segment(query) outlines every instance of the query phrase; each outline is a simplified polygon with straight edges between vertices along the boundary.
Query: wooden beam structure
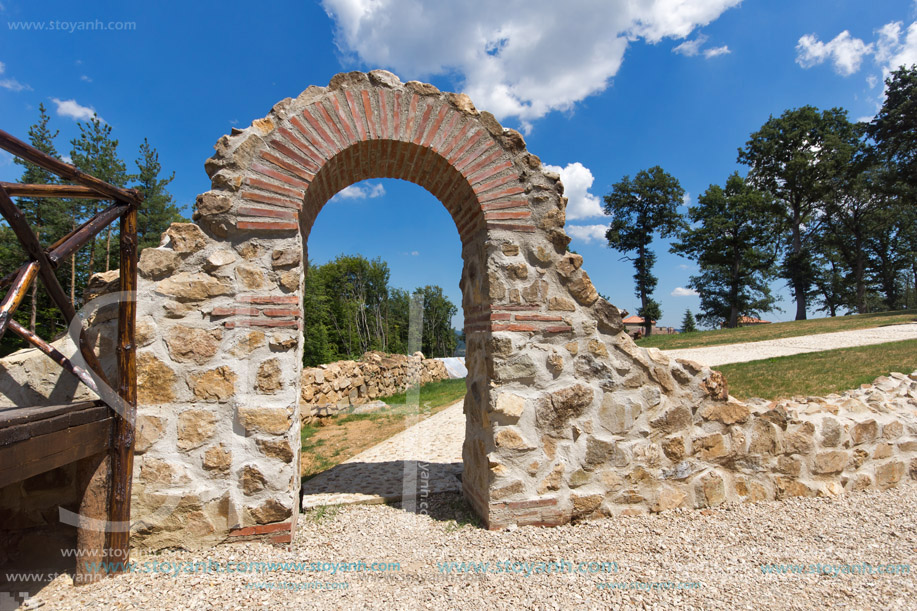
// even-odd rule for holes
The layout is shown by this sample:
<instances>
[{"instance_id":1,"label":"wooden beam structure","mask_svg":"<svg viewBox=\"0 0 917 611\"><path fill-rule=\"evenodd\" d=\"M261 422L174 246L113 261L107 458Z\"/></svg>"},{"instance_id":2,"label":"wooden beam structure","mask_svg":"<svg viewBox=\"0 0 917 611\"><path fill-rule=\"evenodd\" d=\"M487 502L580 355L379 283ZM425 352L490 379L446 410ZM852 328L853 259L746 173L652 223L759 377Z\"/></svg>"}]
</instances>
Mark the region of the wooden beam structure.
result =
<instances>
[{"instance_id":1,"label":"wooden beam structure","mask_svg":"<svg viewBox=\"0 0 917 611\"><path fill-rule=\"evenodd\" d=\"M105 532L89 532L81 520L77 536L78 558L117 558L126 562L129 557L129 522L137 395L135 331L138 253L137 222L142 196L136 191L116 187L60 161L0 130L0 148L76 184L37 185L0 182L0 211L30 259L18 269L0 280L0 289L10 287L0 303L0 337L9 328L74 375L98 395L110 400L51 407L23 407L0 410L0 487L76 461L84 474L80 507L90 525L101 521L120 525ZM127 297L119 300L116 397L112 400L101 364L81 328L78 345L90 371L79 366L12 317L33 283L38 277L68 325L76 318L76 311L54 274L58 266L112 223L120 218L120 289ZM66 236L45 249L11 197L114 200L112 204ZM82 584L101 576L91 575Z\"/></svg>"}]
</instances>

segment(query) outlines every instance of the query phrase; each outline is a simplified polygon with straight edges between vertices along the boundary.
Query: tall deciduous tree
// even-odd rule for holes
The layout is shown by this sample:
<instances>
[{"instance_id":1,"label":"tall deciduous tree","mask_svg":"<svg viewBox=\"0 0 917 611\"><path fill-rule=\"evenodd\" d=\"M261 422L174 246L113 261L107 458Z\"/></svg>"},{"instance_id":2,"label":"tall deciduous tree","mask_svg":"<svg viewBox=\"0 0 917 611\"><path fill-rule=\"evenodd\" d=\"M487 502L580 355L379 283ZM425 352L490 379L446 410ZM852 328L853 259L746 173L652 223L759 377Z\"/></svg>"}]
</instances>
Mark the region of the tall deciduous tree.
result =
<instances>
[{"instance_id":1,"label":"tall deciduous tree","mask_svg":"<svg viewBox=\"0 0 917 611\"><path fill-rule=\"evenodd\" d=\"M830 161L834 143L844 138L843 132L851 127L844 109L835 108L821 112L810 105L785 111L779 118L771 117L757 132L753 133L743 149L739 149L738 161L749 166L748 182L753 186L771 194L781 206L786 246L781 275L787 280L796 302L796 320L804 320L815 273L813 262L812 243L815 233L813 225L828 187L828 180L834 167Z\"/></svg>"},{"instance_id":2,"label":"tall deciduous tree","mask_svg":"<svg viewBox=\"0 0 917 611\"><path fill-rule=\"evenodd\" d=\"M912 196L917 192L917 65L899 67L886 78L886 97L879 112L868 128L869 135L875 141L877 149L887 164L894 169L897 179L905 185Z\"/></svg>"},{"instance_id":3,"label":"tall deciduous tree","mask_svg":"<svg viewBox=\"0 0 917 611\"><path fill-rule=\"evenodd\" d=\"M727 179L725 188L712 184L698 199L698 204L689 208L689 217L694 225L681 232L680 241L673 244L672 251L686 256L698 263L701 273L691 277L690 286L700 293L702 313L699 317L709 326L715 326L725 321L728 328L737 328L740 315L756 315L773 309L775 301L768 284L773 277L773 266L779 252L773 236L776 232L778 211L771 197L747 184L737 172Z\"/></svg>"},{"instance_id":4,"label":"tall deciduous tree","mask_svg":"<svg viewBox=\"0 0 917 611\"><path fill-rule=\"evenodd\" d=\"M457 344L457 338L451 324L452 317L457 313L457 308L443 293L441 287L428 285L414 291L414 295L421 294L423 298L423 314L422 352L427 357L451 357Z\"/></svg>"},{"instance_id":5,"label":"tall deciduous tree","mask_svg":"<svg viewBox=\"0 0 917 611\"><path fill-rule=\"evenodd\" d=\"M657 256L649 247L655 234L664 238L675 234L686 225L677 208L682 202L685 192L676 178L667 173L659 166L638 172L633 179L627 176L613 186L612 192L604 197L604 212L613 218L606 235L610 247L625 254L623 259L633 261L635 268L636 295L641 303L638 313L645 320L645 336L651 335L653 321L661 317L660 305L651 297L658 280L651 272Z\"/></svg>"}]
</instances>

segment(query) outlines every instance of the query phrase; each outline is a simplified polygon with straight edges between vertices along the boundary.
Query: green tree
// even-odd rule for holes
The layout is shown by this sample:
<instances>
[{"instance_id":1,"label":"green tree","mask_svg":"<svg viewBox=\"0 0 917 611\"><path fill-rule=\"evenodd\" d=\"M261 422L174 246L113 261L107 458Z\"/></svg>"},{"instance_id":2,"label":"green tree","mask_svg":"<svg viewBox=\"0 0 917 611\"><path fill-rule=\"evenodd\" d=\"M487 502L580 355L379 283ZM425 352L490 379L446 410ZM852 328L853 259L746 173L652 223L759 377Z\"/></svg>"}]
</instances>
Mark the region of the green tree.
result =
<instances>
[{"instance_id":1,"label":"green tree","mask_svg":"<svg viewBox=\"0 0 917 611\"><path fill-rule=\"evenodd\" d=\"M308 367L312 367L335 360L336 352L329 338L328 325L329 321L328 300L320 274L309 262L305 276L303 296L303 364Z\"/></svg>"},{"instance_id":2,"label":"green tree","mask_svg":"<svg viewBox=\"0 0 917 611\"><path fill-rule=\"evenodd\" d=\"M681 325L682 329L682 333L689 333L697 331L695 319L690 309L686 309Z\"/></svg>"},{"instance_id":3,"label":"green tree","mask_svg":"<svg viewBox=\"0 0 917 611\"><path fill-rule=\"evenodd\" d=\"M869 136L874 140L877 149L885 162L893 171L896 178L913 196L917 191L917 64L909 67L903 66L892 72L886 80L886 96L880 111L867 128Z\"/></svg>"},{"instance_id":4,"label":"green tree","mask_svg":"<svg viewBox=\"0 0 917 611\"><path fill-rule=\"evenodd\" d=\"M112 138L112 128L94 114L88 123L79 122L80 135L71 141L71 158L74 165L84 172L118 187L125 186L127 179L126 166L117 153L118 140ZM104 253L104 272L118 267L118 250L111 251L112 238L117 229L116 223L108 226L103 240L93 239L89 245L88 260L85 265L84 283L96 270L102 253ZM82 207L83 218L90 218L99 212L108 203L101 200L84 200ZM71 285L71 294L75 301L77 280L74 276ZM72 226L76 227L78 219L74 217Z\"/></svg>"},{"instance_id":5,"label":"green tree","mask_svg":"<svg viewBox=\"0 0 917 611\"><path fill-rule=\"evenodd\" d=\"M685 193L678 180L658 166L637 173L633 180L627 176L613 186L612 192L604 197L604 211L613 218L606 235L610 247L625 254L623 259L634 262L636 293L641 305L637 313L645 319L645 336L651 335L652 321L661 318L661 306L651 297L658 281L651 271L657 257L650 247L654 235L669 237L685 227L685 223L677 208L682 202ZM631 257L626 253L635 253Z\"/></svg>"},{"instance_id":6,"label":"green tree","mask_svg":"<svg viewBox=\"0 0 917 611\"><path fill-rule=\"evenodd\" d=\"M139 150L140 157L134 160L139 172L130 176L133 185L144 197L142 205L138 213L138 249L158 246L163 233L171 223L186 221L174 203L167 187L175 178L174 172L166 178L160 178L161 167L157 150L145 139Z\"/></svg>"},{"instance_id":7,"label":"green tree","mask_svg":"<svg viewBox=\"0 0 917 611\"><path fill-rule=\"evenodd\" d=\"M820 214L820 206L828 189L828 180L835 168L831 156L837 143L845 140L853 127L847 119L845 110L838 108L821 111L809 105L786 111L778 118L771 117L760 129L751 135L744 149L739 149L738 161L749 166L748 181L752 186L771 194L780 205L784 237L787 243L781 273L788 283L796 303L796 320L806 320L808 301L815 275L813 260L812 243L817 230L815 222Z\"/></svg>"},{"instance_id":8,"label":"green tree","mask_svg":"<svg viewBox=\"0 0 917 611\"><path fill-rule=\"evenodd\" d=\"M428 285L414 290L414 295L421 294L423 298L423 318L422 351L426 357L451 357L457 344L457 337L451 326L451 319L457 312L457 308L443 293L441 287Z\"/></svg>"},{"instance_id":9,"label":"green tree","mask_svg":"<svg viewBox=\"0 0 917 611\"><path fill-rule=\"evenodd\" d=\"M737 328L740 315L755 315L772 310L775 302L769 287L778 250L774 238L777 213L773 199L750 185L736 172L727 179L725 188L712 184L698 199L697 205L689 207L689 217L693 225L680 233L680 241L673 244L671 250L697 262L701 273L691 277L690 285L700 294L702 314L698 317L710 326L715 326L725 321L728 328Z\"/></svg>"},{"instance_id":10,"label":"green tree","mask_svg":"<svg viewBox=\"0 0 917 611\"><path fill-rule=\"evenodd\" d=\"M46 247L67 233L69 229L69 219L64 201L56 198L19 198L17 204L41 243ZM37 332L41 337L53 337L63 329L63 322L59 317L59 311L37 279L32 285L30 306L27 321L23 315L17 316L21 323L27 325L33 333ZM50 156L60 158L53 141L59 135L57 130L52 132L48 126L50 118L43 104L39 104L39 121L30 127L28 132L30 144ZM19 182L26 184L57 184L58 180L56 175L36 165L17 157L14 162L25 168ZM11 261L15 269L27 260L25 254L17 246L18 260ZM13 244L18 244L18 240L10 235Z\"/></svg>"}]
</instances>

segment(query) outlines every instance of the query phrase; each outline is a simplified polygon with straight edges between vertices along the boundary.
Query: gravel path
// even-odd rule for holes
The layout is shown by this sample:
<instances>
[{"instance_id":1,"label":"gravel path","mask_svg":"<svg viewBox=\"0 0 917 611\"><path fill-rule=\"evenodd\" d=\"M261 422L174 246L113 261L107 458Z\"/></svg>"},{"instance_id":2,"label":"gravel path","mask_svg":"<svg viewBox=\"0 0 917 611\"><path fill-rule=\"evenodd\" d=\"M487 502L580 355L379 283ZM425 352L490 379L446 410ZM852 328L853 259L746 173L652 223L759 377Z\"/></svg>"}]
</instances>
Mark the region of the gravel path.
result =
<instances>
[{"instance_id":1,"label":"gravel path","mask_svg":"<svg viewBox=\"0 0 917 611\"><path fill-rule=\"evenodd\" d=\"M463 400L412 426L409 418L405 430L307 481L303 486L302 509L307 509L324 505L363 503L379 503L402 499L405 487L405 478L419 472L414 462L428 464L429 493L461 491L462 451L465 429L465 418L463 412Z\"/></svg>"},{"instance_id":2,"label":"gravel path","mask_svg":"<svg viewBox=\"0 0 917 611\"><path fill-rule=\"evenodd\" d=\"M432 497L430 515L413 514L389 505L352 505L321 516L315 512L302 516L294 543L288 550L257 543L224 545L201 552L168 551L154 556L134 550L133 561L166 570L178 563L202 562L225 568L232 562L398 563L387 571L339 572L274 568L261 573L217 572L190 574L137 573L72 589L61 576L35 596L31 605L49 609L275 609L623 609L914 609L917 598L916 575L886 566L907 564L917 572L917 519L911 510L917 503L917 484L911 481L886 492L862 492L833 497L723 506L713 509L611 519L547 529L530 527L495 533L452 521L467 515L459 496L452 493ZM803 565L811 574L764 573L761 565ZM445 569L450 562L488 563L487 574ZM605 584L657 584L655 590L613 589ZM347 589L317 590L315 584L347 583ZM886 574L844 574L869 568L883 566ZM273 584L273 589L253 589L252 584Z\"/></svg>"},{"instance_id":3,"label":"gravel path","mask_svg":"<svg viewBox=\"0 0 917 611\"><path fill-rule=\"evenodd\" d=\"M884 343L913 339L917 339L917 322L884 327L787 338L773 340L698 348L671 350L662 351L670 357L692 360L713 367L725 364L751 361L789 355Z\"/></svg>"}]
</instances>

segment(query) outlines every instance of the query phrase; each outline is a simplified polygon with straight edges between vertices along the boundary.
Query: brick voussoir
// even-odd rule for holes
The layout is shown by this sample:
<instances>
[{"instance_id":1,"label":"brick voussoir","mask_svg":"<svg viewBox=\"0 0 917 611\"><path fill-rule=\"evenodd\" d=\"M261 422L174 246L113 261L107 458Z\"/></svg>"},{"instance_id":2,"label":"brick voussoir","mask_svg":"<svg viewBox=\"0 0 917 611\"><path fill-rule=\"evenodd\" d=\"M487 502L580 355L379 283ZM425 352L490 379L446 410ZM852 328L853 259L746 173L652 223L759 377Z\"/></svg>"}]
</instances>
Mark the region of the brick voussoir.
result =
<instances>
[{"instance_id":1,"label":"brick voussoir","mask_svg":"<svg viewBox=\"0 0 917 611\"><path fill-rule=\"evenodd\" d=\"M297 212L289 210L276 210L272 209L251 207L246 206L244 207L240 207L237 212L241 216L247 216L261 218L271 218L295 220L298 218Z\"/></svg>"},{"instance_id":2,"label":"brick voussoir","mask_svg":"<svg viewBox=\"0 0 917 611\"><path fill-rule=\"evenodd\" d=\"M358 141L355 130L356 128L351 122L352 117L343 109L346 105L346 100L341 100L342 94L338 92L330 98L333 109L339 120L343 128L347 133L348 140L343 144L348 145Z\"/></svg>"},{"instance_id":3,"label":"brick voussoir","mask_svg":"<svg viewBox=\"0 0 917 611\"><path fill-rule=\"evenodd\" d=\"M307 170L303 167L285 159L268 151L262 151L260 155L262 159L280 168L288 171L309 183L314 179L315 174Z\"/></svg>"},{"instance_id":4,"label":"brick voussoir","mask_svg":"<svg viewBox=\"0 0 917 611\"><path fill-rule=\"evenodd\" d=\"M518 211L490 212L485 213L485 219L489 221L492 220L513 220L517 219L530 218L532 214L530 210L520 210Z\"/></svg>"},{"instance_id":5,"label":"brick voussoir","mask_svg":"<svg viewBox=\"0 0 917 611\"><path fill-rule=\"evenodd\" d=\"M311 175L307 181L298 179L263 165L254 162L251 167L252 170L262 175L298 188L304 194L305 190L308 189L311 183ZM262 152L262 157L265 155Z\"/></svg>"},{"instance_id":6,"label":"brick voussoir","mask_svg":"<svg viewBox=\"0 0 917 611\"><path fill-rule=\"evenodd\" d=\"M295 231L299 229L299 224L291 222L271 222L249 221L238 221L236 224L237 229L242 230L265 231Z\"/></svg>"},{"instance_id":7,"label":"brick voussoir","mask_svg":"<svg viewBox=\"0 0 917 611\"><path fill-rule=\"evenodd\" d=\"M285 208L291 208L297 210L302 209L302 202L297 200L293 200L277 196L270 195L255 191L242 191L242 198L247 200L274 205Z\"/></svg>"},{"instance_id":8,"label":"brick voussoir","mask_svg":"<svg viewBox=\"0 0 917 611\"><path fill-rule=\"evenodd\" d=\"M334 155L334 152L326 146L320 138L316 138L302 122L298 117L294 116L289 118L289 122L295 127L304 140L302 141L312 150L311 154L318 157L322 161L326 161Z\"/></svg>"},{"instance_id":9,"label":"brick voussoir","mask_svg":"<svg viewBox=\"0 0 917 611\"><path fill-rule=\"evenodd\" d=\"M345 88L344 94L350 116L353 120L360 141L365 141L367 138L366 128L364 122L364 118L360 112L359 107L355 100L351 90Z\"/></svg>"}]
</instances>

